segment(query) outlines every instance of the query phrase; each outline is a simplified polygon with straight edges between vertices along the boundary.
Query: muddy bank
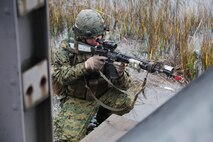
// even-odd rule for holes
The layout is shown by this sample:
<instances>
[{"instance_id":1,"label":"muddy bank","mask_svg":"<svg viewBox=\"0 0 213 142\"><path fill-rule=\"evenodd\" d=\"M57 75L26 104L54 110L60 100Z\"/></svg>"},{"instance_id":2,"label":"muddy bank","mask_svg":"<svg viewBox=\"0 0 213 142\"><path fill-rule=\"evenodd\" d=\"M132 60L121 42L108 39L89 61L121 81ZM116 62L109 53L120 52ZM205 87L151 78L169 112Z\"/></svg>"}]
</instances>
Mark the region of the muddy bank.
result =
<instances>
[{"instance_id":1,"label":"muddy bank","mask_svg":"<svg viewBox=\"0 0 213 142\"><path fill-rule=\"evenodd\" d=\"M146 87L144 92L145 96L141 93L140 93L136 102L133 110L127 114L124 115L124 117L137 121L140 121L147 116L157 108L173 96L185 86L171 79L167 79L159 75L157 75L149 74L148 77ZM130 69L130 74L134 80L138 80L143 81L143 80L146 75L146 71L138 73L137 71Z\"/></svg>"}]
</instances>

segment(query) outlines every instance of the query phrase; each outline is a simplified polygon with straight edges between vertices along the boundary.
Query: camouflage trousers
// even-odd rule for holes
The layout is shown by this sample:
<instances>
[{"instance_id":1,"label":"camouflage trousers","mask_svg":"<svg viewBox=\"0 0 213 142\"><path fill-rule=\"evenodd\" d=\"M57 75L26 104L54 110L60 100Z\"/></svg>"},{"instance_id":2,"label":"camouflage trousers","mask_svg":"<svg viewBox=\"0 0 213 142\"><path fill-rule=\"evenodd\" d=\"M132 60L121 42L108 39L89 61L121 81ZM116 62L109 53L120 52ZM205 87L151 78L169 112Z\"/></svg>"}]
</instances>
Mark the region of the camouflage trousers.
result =
<instances>
[{"instance_id":1,"label":"camouflage trousers","mask_svg":"<svg viewBox=\"0 0 213 142\"><path fill-rule=\"evenodd\" d=\"M58 115L54 118L54 134L55 140L62 142L73 142L80 141L86 134L87 127L89 123L92 118L97 112L100 105L95 101L91 101L83 100L69 96L68 96L61 100L61 110ZM134 85L127 90L127 94L121 93L120 91L113 89L108 90L99 100L111 107L116 108L126 108L122 111L118 112L112 112L121 115L122 115L128 112L133 108L135 100L135 95L138 90L141 89L140 85Z\"/></svg>"}]
</instances>

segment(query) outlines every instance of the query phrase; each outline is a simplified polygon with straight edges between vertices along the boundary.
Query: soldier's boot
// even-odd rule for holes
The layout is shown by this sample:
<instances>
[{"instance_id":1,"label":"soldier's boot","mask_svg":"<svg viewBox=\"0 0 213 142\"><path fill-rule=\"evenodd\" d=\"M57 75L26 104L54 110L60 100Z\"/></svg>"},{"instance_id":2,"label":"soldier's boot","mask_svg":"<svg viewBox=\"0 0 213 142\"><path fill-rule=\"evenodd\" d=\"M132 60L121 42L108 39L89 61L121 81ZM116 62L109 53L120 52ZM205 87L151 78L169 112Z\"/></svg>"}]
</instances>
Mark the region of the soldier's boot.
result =
<instances>
[{"instance_id":1,"label":"soldier's boot","mask_svg":"<svg viewBox=\"0 0 213 142\"><path fill-rule=\"evenodd\" d=\"M98 127L99 123L98 123L96 118L97 114L95 114L91 120L88 126L87 127L87 133L85 134L88 134L92 131L97 127Z\"/></svg>"}]
</instances>

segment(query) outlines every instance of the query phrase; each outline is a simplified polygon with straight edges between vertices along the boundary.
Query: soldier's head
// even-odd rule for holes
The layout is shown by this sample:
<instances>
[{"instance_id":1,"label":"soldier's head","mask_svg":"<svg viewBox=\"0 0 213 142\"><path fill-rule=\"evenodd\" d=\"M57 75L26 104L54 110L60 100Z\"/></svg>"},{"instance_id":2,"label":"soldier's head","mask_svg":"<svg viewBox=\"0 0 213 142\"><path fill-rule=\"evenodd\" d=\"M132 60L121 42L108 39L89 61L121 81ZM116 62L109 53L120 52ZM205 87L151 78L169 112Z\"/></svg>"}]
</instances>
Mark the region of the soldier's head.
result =
<instances>
[{"instance_id":1,"label":"soldier's head","mask_svg":"<svg viewBox=\"0 0 213 142\"><path fill-rule=\"evenodd\" d=\"M96 41L97 38L102 38L106 30L105 22L104 21L101 15L97 12L91 9L87 9L80 11L80 12L77 16L75 23L73 27L73 31L75 35L75 39L78 40L86 42L91 45L94 45L99 44Z\"/></svg>"}]
</instances>

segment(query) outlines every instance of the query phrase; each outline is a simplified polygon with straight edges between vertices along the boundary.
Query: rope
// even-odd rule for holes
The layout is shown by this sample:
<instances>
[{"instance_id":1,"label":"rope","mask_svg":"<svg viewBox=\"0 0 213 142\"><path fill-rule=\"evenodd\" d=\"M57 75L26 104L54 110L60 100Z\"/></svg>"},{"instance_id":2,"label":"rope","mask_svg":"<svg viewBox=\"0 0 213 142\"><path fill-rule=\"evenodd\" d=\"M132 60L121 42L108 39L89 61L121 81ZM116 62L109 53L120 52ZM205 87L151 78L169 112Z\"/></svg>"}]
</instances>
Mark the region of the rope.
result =
<instances>
[{"instance_id":1,"label":"rope","mask_svg":"<svg viewBox=\"0 0 213 142\"><path fill-rule=\"evenodd\" d=\"M88 85L86 83L85 87L91 92L91 95L96 102L103 107L109 110L117 112L125 110L125 108L114 108L109 106L105 104L97 98L96 97Z\"/></svg>"},{"instance_id":2,"label":"rope","mask_svg":"<svg viewBox=\"0 0 213 142\"><path fill-rule=\"evenodd\" d=\"M86 81L85 80L86 84L85 86L91 93L91 95L96 102L103 107L107 109L112 111L117 112L125 110L125 108L114 108L109 106L105 104L96 97L89 86L88 85ZM106 83L108 83L113 87L119 91L127 95L128 95L128 92L121 89L120 89L113 84L100 70L99 72L100 74L103 79L106 79L104 80L108 82ZM137 92L133 102L135 102L132 104L134 104L138 97L138 96L142 90L144 98L147 99L147 98L144 93L144 91L145 87L148 74L147 72L146 78L145 76L144 81L142 85L142 88Z\"/></svg>"}]
</instances>

